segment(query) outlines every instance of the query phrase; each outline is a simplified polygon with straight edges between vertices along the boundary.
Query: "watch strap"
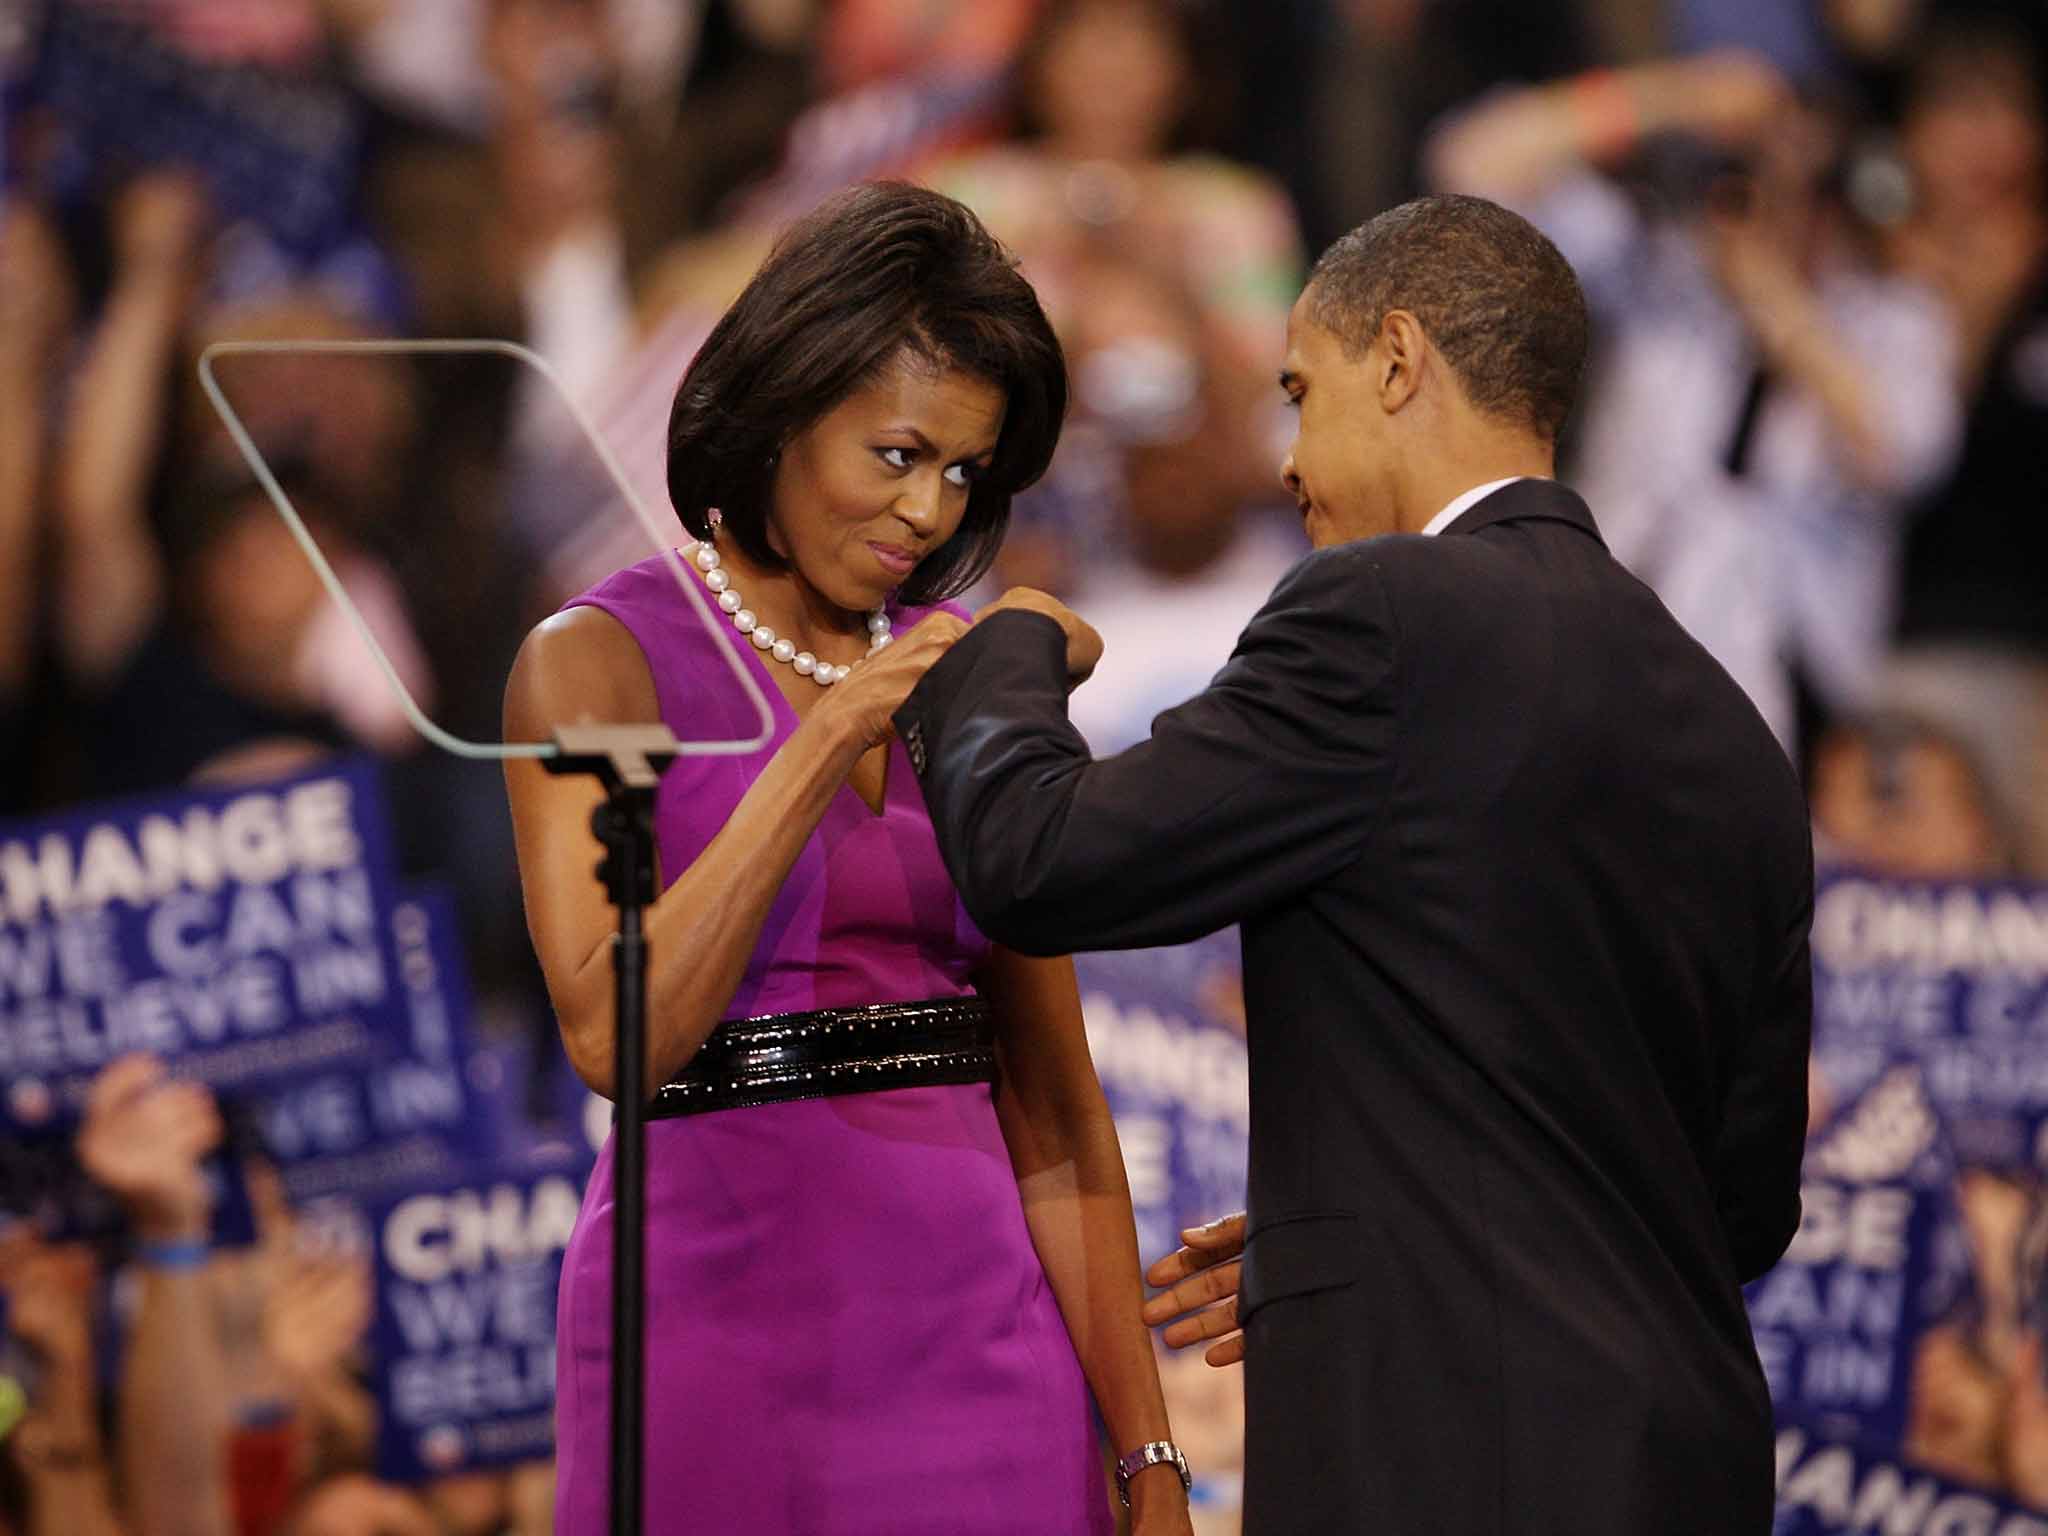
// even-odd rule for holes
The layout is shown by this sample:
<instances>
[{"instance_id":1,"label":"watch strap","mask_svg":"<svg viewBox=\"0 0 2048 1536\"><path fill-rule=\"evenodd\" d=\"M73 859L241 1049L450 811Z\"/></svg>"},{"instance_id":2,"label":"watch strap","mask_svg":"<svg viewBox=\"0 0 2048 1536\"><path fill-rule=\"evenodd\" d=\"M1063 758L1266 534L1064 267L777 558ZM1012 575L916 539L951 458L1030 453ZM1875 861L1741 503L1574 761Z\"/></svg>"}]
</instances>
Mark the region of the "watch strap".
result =
<instances>
[{"instance_id":1,"label":"watch strap","mask_svg":"<svg viewBox=\"0 0 2048 1536\"><path fill-rule=\"evenodd\" d=\"M1116 1480L1119 1497L1125 1507L1129 1506L1128 1484L1130 1477L1150 1466L1162 1464L1172 1465L1178 1473L1184 1492L1191 1488L1191 1475L1184 1455L1174 1442L1167 1440L1144 1444L1120 1458L1116 1465Z\"/></svg>"}]
</instances>

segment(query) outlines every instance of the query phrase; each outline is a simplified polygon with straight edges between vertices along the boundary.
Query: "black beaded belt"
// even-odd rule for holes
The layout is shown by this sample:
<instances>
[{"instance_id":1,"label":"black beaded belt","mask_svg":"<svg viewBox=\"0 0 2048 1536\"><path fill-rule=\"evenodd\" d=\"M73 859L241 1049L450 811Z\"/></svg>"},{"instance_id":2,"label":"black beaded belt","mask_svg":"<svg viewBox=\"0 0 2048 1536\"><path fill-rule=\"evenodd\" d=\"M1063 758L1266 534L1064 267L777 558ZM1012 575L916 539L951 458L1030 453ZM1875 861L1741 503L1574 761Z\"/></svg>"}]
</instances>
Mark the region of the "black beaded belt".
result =
<instances>
[{"instance_id":1,"label":"black beaded belt","mask_svg":"<svg viewBox=\"0 0 2048 1536\"><path fill-rule=\"evenodd\" d=\"M982 998L962 997L727 1020L717 1026L682 1072L657 1090L646 1112L652 1120L851 1093L921 1086L992 1081L995 1063L990 1009Z\"/></svg>"}]
</instances>

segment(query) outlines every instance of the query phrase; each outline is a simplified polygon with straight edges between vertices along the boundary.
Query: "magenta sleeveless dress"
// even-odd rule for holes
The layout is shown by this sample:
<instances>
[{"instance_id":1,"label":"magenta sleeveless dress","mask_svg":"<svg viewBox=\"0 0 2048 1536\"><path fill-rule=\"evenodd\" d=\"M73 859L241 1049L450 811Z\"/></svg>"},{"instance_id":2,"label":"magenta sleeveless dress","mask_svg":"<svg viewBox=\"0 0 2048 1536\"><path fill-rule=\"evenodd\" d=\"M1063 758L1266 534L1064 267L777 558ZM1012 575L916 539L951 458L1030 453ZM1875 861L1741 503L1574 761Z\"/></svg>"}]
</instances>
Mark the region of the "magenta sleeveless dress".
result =
<instances>
[{"instance_id":1,"label":"magenta sleeveless dress","mask_svg":"<svg viewBox=\"0 0 2048 1536\"><path fill-rule=\"evenodd\" d=\"M899 1536L1112 1531L1091 1398L1029 1233L987 1084L873 1092L655 1121L648 1126L646 1529L651 1533L882 1533ZM892 746L882 813L842 785L775 902L728 1018L963 995L988 946L963 909L942 863L916 779L900 744ZM574 602L603 608L634 634L651 667L663 719L681 738L752 737L759 723L717 646L744 656L776 711L775 737L760 755L683 758L663 778L655 816L662 871L670 879L697 857L798 721L753 647L734 632L707 634L664 561L653 559L616 574ZM607 1520L613 1147L605 1145L565 1259L558 1304L558 1533L598 1536ZM890 610L900 632L928 610Z\"/></svg>"}]
</instances>

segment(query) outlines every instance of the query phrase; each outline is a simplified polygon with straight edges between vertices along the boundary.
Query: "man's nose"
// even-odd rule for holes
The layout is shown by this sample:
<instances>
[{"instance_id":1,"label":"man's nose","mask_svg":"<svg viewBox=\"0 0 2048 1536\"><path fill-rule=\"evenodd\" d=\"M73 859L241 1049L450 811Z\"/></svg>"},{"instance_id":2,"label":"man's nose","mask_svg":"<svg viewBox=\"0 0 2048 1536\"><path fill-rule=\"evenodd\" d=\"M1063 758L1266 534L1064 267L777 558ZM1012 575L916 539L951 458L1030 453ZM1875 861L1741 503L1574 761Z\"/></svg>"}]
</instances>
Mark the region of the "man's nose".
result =
<instances>
[{"instance_id":1,"label":"man's nose","mask_svg":"<svg viewBox=\"0 0 2048 1536\"><path fill-rule=\"evenodd\" d=\"M1291 448L1284 457L1280 466L1280 479L1290 495L1299 502L1301 492L1301 483L1296 467L1294 453Z\"/></svg>"}]
</instances>

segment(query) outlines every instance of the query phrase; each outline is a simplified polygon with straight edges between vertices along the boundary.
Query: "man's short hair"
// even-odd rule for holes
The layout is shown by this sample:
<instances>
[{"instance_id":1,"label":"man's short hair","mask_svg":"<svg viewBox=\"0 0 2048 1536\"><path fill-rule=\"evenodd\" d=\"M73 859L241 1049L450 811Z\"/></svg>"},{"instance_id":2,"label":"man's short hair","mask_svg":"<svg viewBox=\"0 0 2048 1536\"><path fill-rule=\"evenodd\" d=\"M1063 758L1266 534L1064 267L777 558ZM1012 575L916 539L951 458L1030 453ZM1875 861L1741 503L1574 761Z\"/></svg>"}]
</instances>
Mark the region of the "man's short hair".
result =
<instances>
[{"instance_id":1,"label":"man's short hair","mask_svg":"<svg viewBox=\"0 0 2048 1536\"><path fill-rule=\"evenodd\" d=\"M1554 444L1575 402L1584 372L1590 326L1585 298L1571 267L1550 240L1520 216L1483 198L1436 194L1394 207L1337 240L1321 257L1310 276L1310 318L1337 337L1349 355L1360 355L1374 343L1388 311L1411 311L1455 372L1468 398L1484 412L1522 424Z\"/></svg>"}]
</instances>

